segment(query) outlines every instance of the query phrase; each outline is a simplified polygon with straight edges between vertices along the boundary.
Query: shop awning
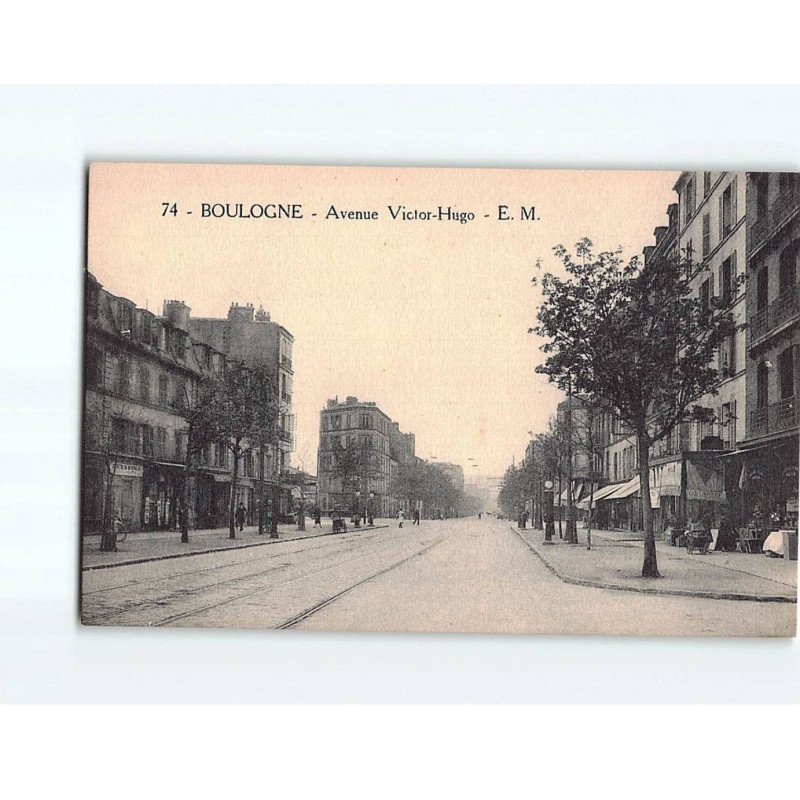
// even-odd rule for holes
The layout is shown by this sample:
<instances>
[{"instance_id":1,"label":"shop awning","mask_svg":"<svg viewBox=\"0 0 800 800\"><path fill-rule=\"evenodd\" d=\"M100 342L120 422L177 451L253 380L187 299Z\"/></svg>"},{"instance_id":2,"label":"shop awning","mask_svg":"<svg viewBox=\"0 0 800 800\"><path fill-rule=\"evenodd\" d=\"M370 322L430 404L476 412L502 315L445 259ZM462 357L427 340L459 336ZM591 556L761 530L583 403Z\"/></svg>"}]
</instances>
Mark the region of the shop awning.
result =
<instances>
[{"instance_id":1,"label":"shop awning","mask_svg":"<svg viewBox=\"0 0 800 800\"><path fill-rule=\"evenodd\" d=\"M584 484L579 482L576 482L573 487L573 504L580 497L583 490ZM568 503L568 497L569 487L566 487L560 496L560 498L562 505Z\"/></svg>"},{"instance_id":2,"label":"shop awning","mask_svg":"<svg viewBox=\"0 0 800 800\"><path fill-rule=\"evenodd\" d=\"M716 502L725 502L726 498L721 470L715 466L702 464L687 460L686 465L687 472L686 476L687 480L686 496L687 500L696 500Z\"/></svg>"},{"instance_id":3,"label":"shop awning","mask_svg":"<svg viewBox=\"0 0 800 800\"><path fill-rule=\"evenodd\" d=\"M607 500L613 500L622 499L636 495L639 491L639 476L637 475L632 478L627 482L623 484L615 491L603 498Z\"/></svg>"},{"instance_id":4,"label":"shop awning","mask_svg":"<svg viewBox=\"0 0 800 800\"><path fill-rule=\"evenodd\" d=\"M611 494L622 487L624 483L613 483L596 490L592 498L593 506L596 505L597 501L605 499ZM584 510L589 510L589 499L591 498L587 497L576 506Z\"/></svg>"}]
</instances>

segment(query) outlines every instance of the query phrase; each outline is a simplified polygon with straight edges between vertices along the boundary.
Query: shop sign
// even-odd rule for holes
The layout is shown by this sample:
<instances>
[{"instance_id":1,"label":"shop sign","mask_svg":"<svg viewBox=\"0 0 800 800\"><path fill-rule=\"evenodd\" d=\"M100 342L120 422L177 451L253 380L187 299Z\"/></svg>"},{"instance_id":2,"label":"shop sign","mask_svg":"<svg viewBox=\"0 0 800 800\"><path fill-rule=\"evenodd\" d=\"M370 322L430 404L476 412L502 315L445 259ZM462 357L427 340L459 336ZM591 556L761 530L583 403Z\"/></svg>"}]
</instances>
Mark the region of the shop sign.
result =
<instances>
[{"instance_id":1,"label":"shop sign","mask_svg":"<svg viewBox=\"0 0 800 800\"><path fill-rule=\"evenodd\" d=\"M142 465L127 463L119 463L116 465L115 476L120 477L129 477L142 478L144 474L144 470Z\"/></svg>"}]
</instances>

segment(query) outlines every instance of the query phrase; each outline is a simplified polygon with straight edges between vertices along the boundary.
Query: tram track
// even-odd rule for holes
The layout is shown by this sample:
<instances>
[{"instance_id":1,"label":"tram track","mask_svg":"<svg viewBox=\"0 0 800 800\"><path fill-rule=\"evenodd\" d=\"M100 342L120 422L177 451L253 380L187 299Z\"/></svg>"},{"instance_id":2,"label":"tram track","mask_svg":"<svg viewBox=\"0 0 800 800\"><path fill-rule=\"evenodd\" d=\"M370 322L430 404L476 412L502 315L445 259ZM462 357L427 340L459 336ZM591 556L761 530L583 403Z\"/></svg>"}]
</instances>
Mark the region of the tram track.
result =
<instances>
[{"instance_id":1,"label":"tram track","mask_svg":"<svg viewBox=\"0 0 800 800\"><path fill-rule=\"evenodd\" d=\"M314 546L279 552L255 558L249 558L222 565L215 565L198 569L186 570L161 577L138 580L133 580L123 583L84 591L81 595L85 597L115 590L128 589L135 586L141 587L150 584L162 585L168 581L175 581L189 576L233 568L246 564L283 558L301 553L311 553L320 550L350 545L360 542L371 541L377 537L377 533L370 536L357 539L340 540L334 543L318 544ZM238 551L245 548L233 548Z\"/></svg>"},{"instance_id":2,"label":"tram track","mask_svg":"<svg viewBox=\"0 0 800 800\"><path fill-rule=\"evenodd\" d=\"M337 555L343 556L331 564L327 559L322 563L319 556L335 554L319 554L307 565L298 562L276 565L269 568L205 584L188 591L180 589L171 596L163 596L150 598L130 607L113 609L100 614L86 614L83 618L86 624L113 624L113 618L160 607L176 598L183 596L202 593L229 585L233 586L238 583L262 579L281 572L300 568L301 572L283 580L240 592L230 597L176 614L147 624L153 627L160 627L260 593L277 590L294 582L303 580L333 569L378 555L385 550L385 544L355 553L356 548L350 547ZM439 539L420 551L404 558L387 568L375 574L388 570L436 545L443 540ZM175 578L217 569L213 568L181 573ZM129 589L131 584L125 584L113 588L120 590ZM225 566L234 568L249 563L245 562ZM149 583L160 584L164 579L154 579ZM310 552L306 549L292 552ZM355 584L346 590L355 589ZM312 551L322 549L316 546ZM309 565L310 569L301 569Z\"/></svg>"}]
</instances>

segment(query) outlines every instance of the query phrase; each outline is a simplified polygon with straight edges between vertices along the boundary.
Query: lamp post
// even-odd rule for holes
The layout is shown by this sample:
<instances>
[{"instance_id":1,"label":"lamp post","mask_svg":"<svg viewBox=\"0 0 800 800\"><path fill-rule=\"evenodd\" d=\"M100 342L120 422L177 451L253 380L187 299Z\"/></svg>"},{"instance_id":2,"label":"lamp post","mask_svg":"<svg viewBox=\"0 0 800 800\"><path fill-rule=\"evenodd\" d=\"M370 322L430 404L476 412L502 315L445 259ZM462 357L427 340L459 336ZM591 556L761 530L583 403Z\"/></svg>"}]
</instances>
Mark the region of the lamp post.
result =
<instances>
[{"instance_id":1,"label":"lamp post","mask_svg":"<svg viewBox=\"0 0 800 800\"><path fill-rule=\"evenodd\" d=\"M553 495L553 482L549 480L544 481L543 504L543 519L545 527L545 543L552 543L554 532Z\"/></svg>"},{"instance_id":2,"label":"lamp post","mask_svg":"<svg viewBox=\"0 0 800 800\"><path fill-rule=\"evenodd\" d=\"M352 520L356 528L360 527L361 516L360 515L360 501L361 493L358 489L355 492L355 502L352 516Z\"/></svg>"},{"instance_id":3,"label":"lamp post","mask_svg":"<svg viewBox=\"0 0 800 800\"><path fill-rule=\"evenodd\" d=\"M368 498L365 498L364 518L367 525L372 526L374 525L373 510L373 503L375 495L373 491L370 490Z\"/></svg>"}]
</instances>

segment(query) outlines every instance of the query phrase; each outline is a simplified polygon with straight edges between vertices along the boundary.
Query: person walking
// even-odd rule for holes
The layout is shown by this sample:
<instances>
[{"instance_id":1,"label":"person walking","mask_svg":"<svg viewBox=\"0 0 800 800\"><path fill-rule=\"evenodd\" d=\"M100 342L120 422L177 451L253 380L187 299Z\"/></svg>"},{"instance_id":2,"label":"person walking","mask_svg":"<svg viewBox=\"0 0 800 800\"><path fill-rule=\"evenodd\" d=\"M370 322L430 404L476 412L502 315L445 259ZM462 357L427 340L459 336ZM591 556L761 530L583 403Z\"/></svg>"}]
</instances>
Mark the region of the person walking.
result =
<instances>
[{"instance_id":1,"label":"person walking","mask_svg":"<svg viewBox=\"0 0 800 800\"><path fill-rule=\"evenodd\" d=\"M405 517L403 510L402 509L398 512L398 516L399 528L402 528Z\"/></svg>"},{"instance_id":2,"label":"person walking","mask_svg":"<svg viewBox=\"0 0 800 800\"><path fill-rule=\"evenodd\" d=\"M413 525L420 525L420 512L418 508L415 508L413 514Z\"/></svg>"},{"instance_id":3,"label":"person walking","mask_svg":"<svg viewBox=\"0 0 800 800\"><path fill-rule=\"evenodd\" d=\"M243 531L244 524L246 519L246 510L242 502L240 501L236 510L235 515L235 521L237 525L240 532Z\"/></svg>"},{"instance_id":4,"label":"person walking","mask_svg":"<svg viewBox=\"0 0 800 800\"><path fill-rule=\"evenodd\" d=\"M321 526L321 514L320 509L318 506L314 508L314 526Z\"/></svg>"}]
</instances>

